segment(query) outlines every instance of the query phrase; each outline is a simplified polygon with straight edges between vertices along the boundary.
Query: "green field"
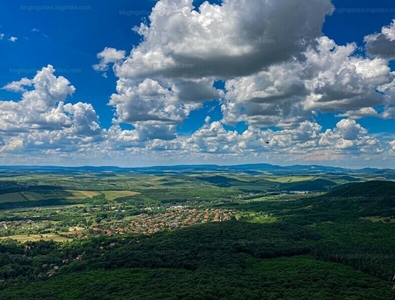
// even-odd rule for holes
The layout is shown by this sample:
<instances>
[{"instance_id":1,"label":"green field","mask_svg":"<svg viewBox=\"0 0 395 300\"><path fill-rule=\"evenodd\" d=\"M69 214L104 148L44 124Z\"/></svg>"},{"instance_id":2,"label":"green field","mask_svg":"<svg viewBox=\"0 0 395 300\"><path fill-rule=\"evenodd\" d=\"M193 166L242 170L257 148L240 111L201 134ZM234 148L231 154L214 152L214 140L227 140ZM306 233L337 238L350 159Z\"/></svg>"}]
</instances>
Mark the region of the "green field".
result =
<instances>
[{"instance_id":1,"label":"green field","mask_svg":"<svg viewBox=\"0 0 395 300\"><path fill-rule=\"evenodd\" d=\"M11 239L16 240L20 242L37 241L43 240L46 241L50 241L52 240L56 242L60 242L71 241L71 239L61 236L55 234L47 233L49 234L37 235L33 235L35 234L29 235L16 235L5 237L0 237L0 239L4 240L7 239Z\"/></svg>"},{"instance_id":2,"label":"green field","mask_svg":"<svg viewBox=\"0 0 395 300\"><path fill-rule=\"evenodd\" d=\"M11 202L22 202L30 199L27 199L27 197L23 197L25 196L21 193L17 192L13 193L0 194L0 203ZM33 198L35 197L30 197Z\"/></svg>"},{"instance_id":3,"label":"green field","mask_svg":"<svg viewBox=\"0 0 395 300\"><path fill-rule=\"evenodd\" d=\"M139 192L129 191L101 191L101 193L105 195L106 199L111 201L112 200L123 197L128 196L133 196L141 194Z\"/></svg>"},{"instance_id":4,"label":"green field","mask_svg":"<svg viewBox=\"0 0 395 300\"><path fill-rule=\"evenodd\" d=\"M27 200L32 201L37 201L46 199L40 194L35 192L22 192L19 194L22 194Z\"/></svg>"},{"instance_id":5,"label":"green field","mask_svg":"<svg viewBox=\"0 0 395 300\"><path fill-rule=\"evenodd\" d=\"M93 191L83 191L71 190L67 190L65 191L71 194L68 198L69 199L77 199L92 198L95 196L99 195L99 192Z\"/></svg>"},{"instance_id":6,"label":"green field","mask_svg":"<svg viewBox=\"0 0 395 300\"><path fill-rule=\"evenodd\" d=\"M283 183L290 183L297 182L308 181L313 180L319 178L316 176L278 176L280 177L274 176L269 176L265 177L262 177L266 180L274 182Z\"/></svg>"},{"instance_id":7,"label":"green field","mask_svg":"<svg viewBox=\"0 0 395 300\"><path fill-rule=\"evenodd\" d=\"M395 223L395 219L390 219L383 217L379 217L375 216L377 217L370 217L360 218L364 220L368 220L374 222L380 222L391 223Z\"/></svg>"}]
</instances>

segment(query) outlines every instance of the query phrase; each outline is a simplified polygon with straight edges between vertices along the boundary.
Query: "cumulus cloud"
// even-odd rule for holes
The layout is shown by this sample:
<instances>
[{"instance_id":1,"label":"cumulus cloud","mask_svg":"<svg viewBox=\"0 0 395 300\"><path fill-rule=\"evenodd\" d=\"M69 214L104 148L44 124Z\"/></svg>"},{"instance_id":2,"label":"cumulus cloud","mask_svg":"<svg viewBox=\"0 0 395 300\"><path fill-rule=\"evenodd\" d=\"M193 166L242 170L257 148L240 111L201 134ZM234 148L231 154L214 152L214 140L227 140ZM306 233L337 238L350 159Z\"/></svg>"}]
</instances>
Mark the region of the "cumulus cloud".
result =
<instances>
[{"instance_id":1,"label":"cumulus cloud","mask_svg":"<svg viewBox=\"0 0 395 300\"><path fill-rule=\"evenodd\" d=\"M225 129L222 123L217 121L210 122L210 118L205 118L205 124L189 137L184 136L169 140L157 139L141 140L136 130L122 130L114 125L108 132L108 136L100 148L103 152L114 157L125 157L125 159L130 155L141 157L146 156L152 158L151 164L155 162L166 163L176 163L180 161L197 162L216 162L230 159L234 163L241 163L255 160L281 163L297 161L311 162L340 161L349 161L351 156L369 158L380 157L386 146L381 144L377 139L368 134L367 130L353 120L343 119L334 128L323 131L321 126L314 122L306 121L299 124L296 128L273 131L269 129L263 130L258 127L250 126L242 133L232 130ZM162 161L154 160L158 158Z\"/></svg>"},{"instance_id":2,"label":"cumulus cloud","mask_svg":"<svg viewBox=\"0 0 395 300\"><path fill-rule=\"evenodd\" d=\"M330 15L333 10L330 0L298 0L291 3L283 1L237 0L224 1L221 5L204 3L195 11L191 0L174 1L170 0L163 0L157 2L149 17L150 25L142 24L134 30L143 37L143 42L131 51L130 56L120 65L116 67L116 72L119 77L138 78L164 76L168 77L197 78L214 76L224 78L235 76L252 74L269 65L289 59L300 54L303 49L321 35L321 29L326 15Z\"/></svg>"},{"instance_id":3,"label":"cumulus cloud","mask_svg":"<svg viewBox=\"0 0 395 300\"><path fill-rule=\"evenodd\" d=\"M107 71L108 69L108 65L111 63L115 63L124 59L125 58L125 54L126 52L122 50L117 50L113 48L107 47L104 50L97 54L97 58L101 59L100 60L99 64L97 64L93 65L93 69L97 71ZM104 73L104 77L106 77L106 73Z\"/></svg>"},{"instance_id":4,"label":"cumulus cloud","mask_svg":"<svg viewBox=\"0 0 395 300\"><path fill-rule=\"evenodd\" d=\"M191 111L200 107L201 103L181 103L180 96L183 92L179 89L170 90L157 81L150 79L146 79L142 82L137 84L125 79L120 79L117 83L117 94L112 95L109 104L115 107L116 110L117 122L129 123L136 126L139 132L139 136L143 139L151 137L167 139L176 137L175 133L177 125L181 124L187 117ZM214 93L211 89L208 92Z\"/></svg>"},{"instance_id":5,"label":"cumulus cloud","mask_svg":"<svg viewBox=\"0 0 395 300\"><path fill-rule=\"evenodd\" d=\"M336 152L342 152L345 154L358 154L367 153L371 155L379 154L383 152L382 146L378 140L372 136L369 135L366 129L361 126L362 125L357 124L355 120L344 119L337 123L336 127L332 130L328 129L321 136L319 143L320 146L325 146L330 147Z\"/></svg>"},{"instance_id":6,"label":"cumulus cloud","mask_svg":"<svg viewBox=\"0 0 395 300\"><path fill-rule=\"evenodd\" d=\"M130 123L138 121L146 121L151 120L161 122L179 122L186 117L187 113L177 101L177 98L172 93L162 86L156 81L150 79L146 79L134 88L130 88L127 81L119 80L117 88L119 94L113 94L109 103L111 105L115 106L117 115L121 121Z\"/></svg>"},{"instance_id":7,"label":"cumulus cloud","mask_svg":"<svg viewBox=\"0 0 395 300\"><path fill-rule=\"evenodd\" d=\"M219 98L224 97L225 93L221 90L216 89L212 86L214 85L213 79L201 78L203 79L187 80L182 80L174 81L172 89L180 102L186 103L191 102L200 103L205 101Z\"/></svg>"},{"instance_id":8,"label":"cumulus cloud","mask_svg":"<svg viewBox=\"0 0 395 300\"><path fill-rule=\"evenodd\" d=\"M370 55L380 57L389 60L395 59L395 20L393 20L389 26L383 26L381 32L365 36L364 40L365 42L366 52Z\"/></svg>"},{"instance_id":9,"label":"cumulus cloud","mask_svg":"<svg viewBox=\"0 0 395 300\"><path fill-rule=\"evenodd\" d=\"M79 102L75 104L69 104L64 105L64 110L70 118L72 125L71 127L73 132L77 135L86 136L94 136L102 133L101 132L100 125L98 124L99 118L96 113L92 105L90 104Z\"/></svg>"},{"instance_id":10,"label":"cumulus cloud","mask_svg":"<svg viewBox=\"0 0 395 300\"><path fill-rule=\"evenodd\" d=\"M1 146L0 149L0 153L9 152L13 152L16 150L23 148L24 145L23 140L17 137L12 137L8 142L7 144L3 144L2 148Z\"/></svg>"},{"instance_id":11,"label":"cumulus cloud","mask_svg":"<svg viewBox=\"0 0 395 300\"><path fill-rule=\"evenodd\" d=\"M394 76L384 59L373 59L357 57L353 55L356 49L356 44L349 44L345 46L339 46L332 40L326 37L318 38L316 47L308 47L303 53L306 59L289 61L271 66L265 70L250 76L238 77L226 81L226 100L222 102L223 121L228 124L233 124L243 121L253 125L287 127L293 127L310 118L318 111L325 113L348 111L343 116L348 116L356 118L366 115L373 116L379 116L372 107L387 104L393 100L393 94ZM382 93L378 93L377 89L381 89Z\"/></svg>"},{"instance_id":12,"label":"cumulus cloud","mask_svg":"<svg viewBox=\"0 0 395 300\"><path fill-rule=\"evenodd\" d=\"M147 144L147 147L159 147L163 149L177 149L181 153L186 149L193 158L202 154L228 155L248 158L256 157L287 160L300 159L305 161L334 160L344 160L349 155L380 155L383 151L383 147L377 139L369 135L367 130L353 120L344 119L337 123L335 128L322 131L322 126L314 122L304 121L294 128L275 131L269 129L263 130L254 126L250 126L242 133L225 129L221 123L217 121L212 122L206 117L206 123L189 137L168 141L164 141Z\"/></svg>"},{"instance_id":13,"label":"cumulus cloud","mask_svg":"<svg viewBox=\"0 0 395 300\"><path fill-rule=\"evenodd\" d=\"M75 104L64 104L65 99L74 93L75 89L66 78L61 76L57 77L54 74L55 70L50 64L38 72L33 79L24 78L17 82L12 82L3 88L15 92L22 92L22 99L18 101L0 101L0 131L4 137L8 137L4 145L0 148L0 152L4 152L11 151L22 148L26 149L68 149L79 150L79 144L100 140L101 132L96 113L91 104L83 103L79 102ZM26 86L32 87L29 91L24 88Z\"/></svg>"},{"instance_id":14,"label":"cumulus cloud","mask_svg":"<svg viewBox=\"0 0 395 300\"><path fill-rule=\"evenodd\" d=\"M8 41L15 42L19 39L17 37L12 36L8 39L10 40Z\"/></svg>"}]
</instances>

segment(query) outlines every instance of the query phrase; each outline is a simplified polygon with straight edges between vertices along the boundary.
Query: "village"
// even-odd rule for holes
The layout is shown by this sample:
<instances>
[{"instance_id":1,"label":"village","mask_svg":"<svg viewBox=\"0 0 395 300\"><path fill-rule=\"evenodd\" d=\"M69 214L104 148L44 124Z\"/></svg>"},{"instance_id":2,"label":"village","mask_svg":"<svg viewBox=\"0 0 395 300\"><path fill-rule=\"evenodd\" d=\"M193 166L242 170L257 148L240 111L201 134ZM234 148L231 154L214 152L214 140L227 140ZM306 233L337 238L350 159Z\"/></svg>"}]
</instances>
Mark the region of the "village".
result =
<instances>
[{"instance_id":1,"label":"village","mask_svg":"<svg viewBox=\"0 0 395 300\"><path fill-rule=\"evenodd\" d=\"M198 224L212 222L221 222L230 220L235 214L234 210L211 209L199 210L195 208L185 208L181 206L176 207L171 207L166 213L145 213L135 216L128 222L116 220L118 221L101 222L90 228L89 233L96 235L101 234L110 235L131 233L149 235L162 231L171 230L178 228L182 228ZM72 232L67 234L67 236L78 237L83 237L88 236L80 232Z\"/></svg>"},{"instance_id":2,"label":"village","mask_svg":"<svg viewBox=\"0 0 395 300\"><path fill-rule=\"evenodd\" d=\"M33 240L35 234L46 240L64 241L68 239L85 238L103 235L110 236L114 235L135 234L151 235L157 232L176 229L209 222L223 222L229 220L236 215L234 210L228 210L212 208L207 208L203 209L178 206L173 206L166 209L155 207L148 207L139 214L135 215L129 215L126 211L123 218L118 218L114 217L110 214L105 218L95 217L75 219L68 219L64 222L45 219L41 220L34 218L28 218L17 220L4 221L0 222L0 238L6 238L19 239L23 237L26 240ZM114 214L119 210L113 209Z\"/></svg>"}]
</instances>

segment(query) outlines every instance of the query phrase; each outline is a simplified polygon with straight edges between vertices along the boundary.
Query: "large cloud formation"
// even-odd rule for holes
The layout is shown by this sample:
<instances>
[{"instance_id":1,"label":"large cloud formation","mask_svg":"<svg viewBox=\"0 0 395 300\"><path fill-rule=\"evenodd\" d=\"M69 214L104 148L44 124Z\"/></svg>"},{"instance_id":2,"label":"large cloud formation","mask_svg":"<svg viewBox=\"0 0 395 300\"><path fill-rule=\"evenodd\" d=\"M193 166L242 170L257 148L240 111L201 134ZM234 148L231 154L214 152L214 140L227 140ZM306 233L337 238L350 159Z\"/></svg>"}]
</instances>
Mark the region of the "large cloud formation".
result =
<instances>
[{"instance_id":1,"label":"large cloud formation","mask_svg":"<svg viewBox=\"0 0 395 300\"><path fill-rule=\"evenodd\" d=\"M296 56L309 44L321 35L321 29L326 15L331 14L333 7L329 0L296 0L291 3L285 0L273 1L249 0L228 0L219 5L204 2L197 11L193 9L192 0L182 0L178 1L162 0L155 5L149 18L151 25L143 24L135 30L143 37L143 41L138 47L134 48L129 56L122 65L117 66L116 70L117 76L131 78L139 78L163 76L167 77L198 78L214 76L224 78L243 75L249 75L275 63L282 62ZM181 65L193 65L190 69Z\"/></svg>"},{"instance_id":2,"label":"large cloud formation","mask_svg":"<svg viewBox=\"0 0 395 300\"><path fill-rule=\"evenodd\" d=\"M326 16L334 10L329 0L302 0L294 1L291 6L288 1L239 1L231 0L225 1L220 5L204 3L200 6L198 11L194 10L191 0L174 1L164 0L156 3L149 18L150 24L142 24L134 29L144 38L141 44L134 48L125 60L115 63L113 68L119 79L117 85L117 93L112 96L110 104L115 107L119 121L129 123L138 122L143 126L147 126L155 134L156 128L162 132L165 127L169 130L165 135L175 137L175 126L187 118L191 111L201 107L201 102L224 97L224 92L213 87L215 81L253 74L276 63L292 60L296 57L303 59L301 53L321 35L321 28ZM102 61L100 65L105 69L108 65ZM112 53L118 51L113 48Z\"/></svg>"},{"instance_id":3,"label":"large cloud formation","mask_svg":"<svg viewBox=\"0 0 395 300\"><path fill-rule=\"evenodd\" d=\"M280 162L300 161L341 160L348 156L386 158L394 153L393 142L380 141L355 121L368 116L385 119L395 118L395 74L388 66L392 44L395 39L394 23L375 34L365 37L367 57L358 55L356 43L340 45L320 33L326 16L330 16L334 8L329 0L296 0L291 2L284 0L224 0L221 5L205 2L195 10L192 0L161 0L156 3L148 21L133 29L142 37L142 42L129 52L108 47L96 55L100 61L92 67L97 71L106 73L111 67L117 77L116 93L112 94L108 104L115 110L111 128L101 128L94 108L88 103L66 103L66 98L74 93L75 89L65 77L56 77L52 66L45 67L32 79L25 78L5 85L4 89L23 94L20 101L0 101L0 152L36 151L50 155L74 155L80 157L106 157L110 159L133 157L147 160L151 165L158 158L161 163L201 161L240 161L268 159ZM214 121L207 117L202 127L187 136L179 135L177 129L190 115L192 111L202 108L204 102L218 99L222 120ZM334 128L323 128L316 120L321 113L335 113L340 119ZM243 133L228 128L243 121L248 127ZM132 129L122 129L121 124L132 124ZM218 88L217 82L224 82L224 89ZM380 114L377 107L383 108Z\"/></svg>"}]
</instances>

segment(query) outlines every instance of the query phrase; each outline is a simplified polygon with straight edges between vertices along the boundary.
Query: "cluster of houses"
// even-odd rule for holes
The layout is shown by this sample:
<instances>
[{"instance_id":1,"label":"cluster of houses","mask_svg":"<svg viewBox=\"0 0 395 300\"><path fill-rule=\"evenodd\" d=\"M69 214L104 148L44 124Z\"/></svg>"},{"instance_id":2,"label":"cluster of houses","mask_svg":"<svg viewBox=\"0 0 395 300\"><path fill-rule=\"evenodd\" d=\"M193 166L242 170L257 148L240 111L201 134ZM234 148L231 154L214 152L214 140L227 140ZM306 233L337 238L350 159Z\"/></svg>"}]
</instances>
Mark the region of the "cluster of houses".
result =
<instances>
[{"instance_id":1,"label":"cluster of houses","mask_svg":"<svg viewBox=\"0 0 395 300\"><path fill-rule=\"evenodd\" d=\"M55 232L60 235L69 238L87 238L92 235L123 235L129 233L144 234L149 235L160 231L171 230L185 227L200 223L215 222L220 222L229 220L237 213L233 210L227 210L212 208L208 208L204 210L194 208L190 208L182 206L173 206L165 210L154 212L155 208L147 209L145 213L136 216L129 220L125 219L121 220L108 219L92 226L81 228L78 230L71 230L68 232ZM24 220L0 222L0 236L7 236L7 231L11 230L13 234L25 234L33 229L41 231L51 229L55 231L54 224L47 220L36 222L29 219Z\"/></svg>"},{"instance_id":2,"label":"cluster of houses","mask_svg":"<svg viewBox=\"0 0 395 300\"><path fill-rule=\"evenodd\" d=\"M152 234L159 231L169 230L191 226L198 223L215 222L220 222L230 220L231 216L235 214L235 212L230 210L212 209L206 209L202 211L195 208L189 209L181 207L173 207L165 213L163 213L154 215L142 214L133 219L130 223L130 228L134 233L145 234Z\"/></svg>"},{"instance_id":3,"label":"cluster of houses","mask_svg":"<svg viewBox=\"0 0 395 300\"><path fill-rule=\"evenodd\" d=\"M109 225L104 223L91 228L92 234L100 234L111 235L118 234L122 235L131 232L138 234L144 234L149 235L161 231L176 229L194 225L194 224L212 222L220 222L230 220L233 215L235 215L235 211L231 210L211 209L199 210L195 208L173 207L164 213L152 214L141 214L135 217L127 224L118 223Z\"/></svg>"},{"instance_id":4,"label":"cluster of houses","mask_svg":"<svg viewBox=\"0 0 395 300\"><path fill-rule=\"evenodd\" d=\"M2 231L11 230L27 230L39 228L46 228L51 226L51 222L47 220L40 221L39 223L29 219L25 219L27 220L9 221L4 221L0 222L0 236Z\"/></svg>"}]
</instances>

